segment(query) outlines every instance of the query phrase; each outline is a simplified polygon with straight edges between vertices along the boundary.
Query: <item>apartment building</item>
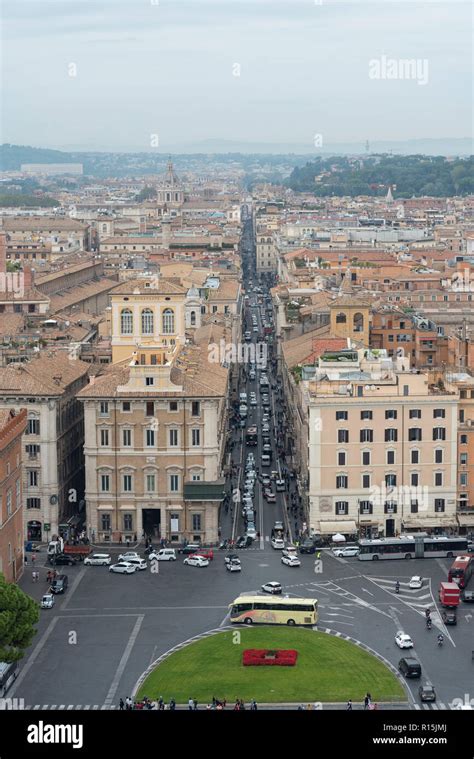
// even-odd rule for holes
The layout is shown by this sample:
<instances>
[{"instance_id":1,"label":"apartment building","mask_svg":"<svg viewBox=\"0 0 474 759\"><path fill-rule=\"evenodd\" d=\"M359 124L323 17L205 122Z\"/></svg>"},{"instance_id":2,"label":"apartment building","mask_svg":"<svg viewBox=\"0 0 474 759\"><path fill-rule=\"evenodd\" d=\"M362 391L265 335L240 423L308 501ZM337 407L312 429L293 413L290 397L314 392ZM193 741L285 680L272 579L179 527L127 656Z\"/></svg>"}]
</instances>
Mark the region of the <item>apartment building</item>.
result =
<instances>
[{"instance_id":1,"label":"apartment building","mask_svg":"<svg viewBox=\"0 0 474 759\"><path fill-rule=\"evenodd\" d=\"M458 393L445 388L441 381L436 385L430 385L428 375L411 372L407 358L390 359L386 352L361 349L328 353L321 356L313 378L304 383L309 397L309 480L310 526L313 531L324 534L341 533L388 537L411 531L443 532L458 529L456 509L457 493L457 421Z\"/></svg>"},{"instance_id":2,"label":"apartment building","mask_svg":"<svg viewBox=\"0 0 474 759\"><path fill-rule=\"evenodd\" d=\"M459 394L458 421L458 448L457 452L458 458L457 464L458 490L457 498L458 520L461 532L471 532L474 527L474 378L465 373L448 375L449 382Z\"/></svg>"},{"instance_id":3,"label":"apartment building","mask_svg":"<svg viewBox=\"0 0 474 759\"><path fill-rule=\"evenodd\" d=\"M23 531L24 538L36 541L47 540L49 535L58 533L60 525L78 513L80 504L84 497L83 426L83 408L76 398L78 392L86 384L89 365L79 360L71 360L66 352L52 351L41 354L25 363L9 365L0 369L0 410L20 412L21 408L27 410L27 423L22 439L22 484L25 504Z\"/></svg>"},{"instance_id":4,"label":"apartment building","mask_svg":"<svg viewBox=\"0 0 474 759\"><path fill-rule=\"evenodd\" d=\"M175 283L160 278L151 288L143 281L127 283L112 295L112 343L113 365L103 375L92 378L90 384L80 392L80 400L84 403L87 517L89 534L100 542L113 542L145 534L155 539L160 536L176 544L184 539L215 543L218 538L218 514L224 488L221 476L225 443L228 384L228 369L211 359L207 340L191 342L185 338L187 291Z\"/></svg>"},{"instance_id":5,"label":"apartment building","mask_svg":"<svg viewBox=\"0 0 474 759\"><path fill-rule=\"evenodd\" d=\"M17 413L12 409L0 409L0 571L8 582L15 582L19 580L23 572L23 513L21 465L22 459L22 436L27 424L27 412L24 408Z\"/></svg>"}]
</instances>

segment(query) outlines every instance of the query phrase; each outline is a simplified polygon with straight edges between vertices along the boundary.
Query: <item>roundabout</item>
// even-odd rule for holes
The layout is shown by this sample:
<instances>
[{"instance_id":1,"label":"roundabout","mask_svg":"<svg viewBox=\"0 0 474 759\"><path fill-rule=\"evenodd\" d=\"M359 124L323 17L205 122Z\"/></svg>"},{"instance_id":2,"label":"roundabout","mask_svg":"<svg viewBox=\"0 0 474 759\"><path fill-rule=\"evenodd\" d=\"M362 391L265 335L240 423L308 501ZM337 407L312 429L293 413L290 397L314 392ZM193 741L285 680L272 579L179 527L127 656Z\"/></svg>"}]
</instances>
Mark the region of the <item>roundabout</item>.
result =
<instances>
[{"instance_id":1,"label":"roundabout","mask_svg":"<svg viewBox=\"0 0 474 759\"><path fill-rule=\"evenodd\" d=\"M368 691L374 702L381 703L407 701L407 695L402 683L393 670L378 658L354 643L326 633L304 628L295 628L262 626L258 627L241 627L211 632L182 644L163 655L142 675L135 689L134 698L141 699L145 696L153 700L162 697L166 703L173 697L177 703L187 703L191 697L202 704L211 702L214 697L232 703L238 698L246 702L256 699L258 703L295 704L303 702L344 703L350 700L360 702ZM298 653L295 666L248 667L243 665L243 653L249 649L295 649Z\"/></svg>"}]
</instances>

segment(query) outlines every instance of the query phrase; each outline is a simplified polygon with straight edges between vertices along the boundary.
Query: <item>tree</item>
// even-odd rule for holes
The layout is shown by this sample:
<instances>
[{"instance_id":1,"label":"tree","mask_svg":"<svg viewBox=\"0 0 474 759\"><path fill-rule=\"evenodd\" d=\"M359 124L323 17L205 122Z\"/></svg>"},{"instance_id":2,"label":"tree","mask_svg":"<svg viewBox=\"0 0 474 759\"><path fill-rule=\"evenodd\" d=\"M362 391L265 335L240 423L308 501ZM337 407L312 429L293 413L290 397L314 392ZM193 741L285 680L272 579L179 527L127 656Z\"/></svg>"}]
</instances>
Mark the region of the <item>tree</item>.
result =
<instances>
[{"instance_id":1,"label":"tree","mask_svg":"<svg viewBox=\"0 0 474 759\"><path fill-rule=\"evenodd\" d=\"M13 583L7 583L4 576L0 573L0 661L11 663L20 659L24 656L25 649L29 646L36 632L34 625L39 621L39 609L37 603Z\"/></svg>"}]
</instances>

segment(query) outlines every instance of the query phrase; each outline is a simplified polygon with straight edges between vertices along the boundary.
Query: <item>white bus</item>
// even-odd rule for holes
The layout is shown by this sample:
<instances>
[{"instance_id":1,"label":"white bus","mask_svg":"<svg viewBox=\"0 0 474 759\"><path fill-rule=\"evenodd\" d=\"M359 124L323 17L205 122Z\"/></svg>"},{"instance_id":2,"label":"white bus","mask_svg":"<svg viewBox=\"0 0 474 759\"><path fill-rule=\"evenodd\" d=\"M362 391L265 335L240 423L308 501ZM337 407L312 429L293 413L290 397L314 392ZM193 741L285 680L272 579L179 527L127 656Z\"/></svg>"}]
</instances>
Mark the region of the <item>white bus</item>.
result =
<instances>
[{"instance_id":1,"label":"white bus","mask_svg":"<svg viewBox=\"0 0 474 759\"><path fill-rule=\"evenodd\" d=\"M467 538L457 537L434 536L430 537L423 533L411 535L405 535L395 538L385 538L369 540L363 539L359 541L359 560L400 559L423 558L450 558L467 552Z\"/></svg>"},{"instance_id":2,"label":"white bus","mask_svg":"<svg viewBox=\"0 0 474 759\"><path fill-rule=\"evenodd\" d=\"M230 622L250 625L254 623L267 624L308 625L314 626L318 619L318 601L313 598L285 598L272 596L268 597L256 595L244 595L239 597L230 604Z\"/></svg>"}]
</instances>

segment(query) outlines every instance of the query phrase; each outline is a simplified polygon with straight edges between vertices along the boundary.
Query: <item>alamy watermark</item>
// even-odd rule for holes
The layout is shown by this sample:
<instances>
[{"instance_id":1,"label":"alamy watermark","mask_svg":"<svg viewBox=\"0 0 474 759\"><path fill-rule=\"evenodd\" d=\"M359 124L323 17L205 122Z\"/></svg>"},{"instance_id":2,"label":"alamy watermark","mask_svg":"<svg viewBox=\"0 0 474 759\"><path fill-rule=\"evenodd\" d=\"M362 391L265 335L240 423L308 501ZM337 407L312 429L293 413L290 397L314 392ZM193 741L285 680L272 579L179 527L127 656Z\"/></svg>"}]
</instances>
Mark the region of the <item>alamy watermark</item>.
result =
<instances>
[{"instance_id":1,"label":"alamy watermark","mask_svg":"<svg viewBox=\"0 0 474 759\"><path fill-rule=\"evenodd\" d=\"M380 58L374 58L369 61L369 78L375 80L412 80L423 86L428 83L429 75L429 64L428 59L402 59L390 58L383 54Z\"/></svg>"},{"instance_id":2,"label":"alamy watermark","mask_svg":"<svg viewBox=\"0 0 474 759\"><path fill-rule=\"evenodd\" d=\"M228 343L222 338L219 343L210 343L208 346L208 361L211 363L225 364L229 365L233 363L248 364L253 364L265 369L267 365L268 347L266 343Z\"/></svg>"},{"instance_id":3,"label":"alamy watermark","mask_svg":"<svg viewBox=\"0 0 474 759\"><path fill-rule=\"evenodd\" d=\"M392 503L398 507L403 507L408 508L415 504L418 506L418 512L423 511L428 511L429 507L429 488L426 486L417 486L403 485L390 487L384 481L380 486L376 485L371 487L369 497L370 502L376 507L390 506Z\"/></svg>"},{"instance_id":4,"label":"alamy watermark","mask_svg":"<svg viewBox=\"0 0 474 759\"><path fill-rule=\"evenodd\" d=\"M25 280L24 273L20 271L14 272L0 272L0 293L12 293L14 298L20 298L24 297L25 290L24 281Z\"/></svg>"}]
</instances>

